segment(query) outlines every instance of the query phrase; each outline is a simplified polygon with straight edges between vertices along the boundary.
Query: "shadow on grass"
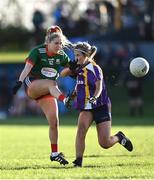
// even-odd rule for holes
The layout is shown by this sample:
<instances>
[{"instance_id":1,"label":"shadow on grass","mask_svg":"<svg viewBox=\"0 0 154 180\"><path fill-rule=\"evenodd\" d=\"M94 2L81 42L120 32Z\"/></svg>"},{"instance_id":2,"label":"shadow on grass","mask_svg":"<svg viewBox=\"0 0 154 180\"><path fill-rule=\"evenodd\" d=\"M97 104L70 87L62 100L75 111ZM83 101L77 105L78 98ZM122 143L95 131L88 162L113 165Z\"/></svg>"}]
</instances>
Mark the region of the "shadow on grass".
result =
<instances>
[{"instance_id":1,"label":"shadow on grass","mask_svg":"<svg viewBox=\"0 0 154 180\"><path fill-rule=\"evenodd\" d=\"M140 163L133 163L135 164L129 163L118 163L120 164L115 164L111 165L113 164L107 165L86 165L81 168L105 168L120 167L128 167L132 166L133 167L134 165L135 169L137 165L138 167L141 166L139 167L154 165L151 163L147 163L144 165Z\"/></svg>"},{"instance_id":2,"label":"shadow on grass","mask_svg":"<svg viewBox=\"0 0 154 180\"><path fill-rule=\"evenodd\" d=\"M129 163L125 162L127 163L123 163L104 165L105 164L99 165L101 164L97 165L98 164L83 165L83 167L74 167L72 163L71 167L70 165L68 166L45 166L41 165L31 166L15 167L0 167L0 170L18 170L16 171L24 170L31 170L46 169L44 170L49 169L66 169L81 168L81 169L86 168L86 169L89 168L103 168L103 169L115 167L117 166L118 167L128 167L132 166L136 167L136 166L140 167L139 166L143 167L143 164L139 163L137 163L131 164L133 163ZM153 163L146 163L145 166L153 166Z\"/></svg>"},{"instance_id":3,"label":"shadow on grass","mask_svg":"<svg viewBox=\"0 0 154 180\"><path fill-rule=\"evenodd\" d=\"M140 157L143 155L139 155L131 154L132 155L129 154L127 155L86 155L83 157L88 158L94 158L105 157L103 158L108 157Z\"/></svg>"},{"instance_id":4,"label":"shadow on grass","mask_svg":"<svg viewBox=\"0 0 154 180\"><path fill-rule=\"evenodd\" d=\"M47 166L39 165L41 166L36 165L38 166L30 166L16 167L0 167L0 170L20 170L18 171L23 170L27 170L32 169L30 170L35 169L33 170L38 169L36 170L41 169L69 169L74 168L73 164L71 168L71 166L58 166L60 167L56 166Z\"/></svg>"}]
</instances>

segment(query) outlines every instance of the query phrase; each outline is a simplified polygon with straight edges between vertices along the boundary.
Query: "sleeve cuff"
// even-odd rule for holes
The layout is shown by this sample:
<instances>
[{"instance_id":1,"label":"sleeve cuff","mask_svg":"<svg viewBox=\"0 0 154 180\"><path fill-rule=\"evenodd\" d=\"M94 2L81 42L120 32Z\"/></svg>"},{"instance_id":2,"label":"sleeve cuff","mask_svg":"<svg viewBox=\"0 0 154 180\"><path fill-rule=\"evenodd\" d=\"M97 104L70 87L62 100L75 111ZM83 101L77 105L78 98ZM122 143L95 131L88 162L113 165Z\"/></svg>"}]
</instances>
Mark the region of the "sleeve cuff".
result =
<instances>
[{"instance_id":1,"label":"sleeve cuff","mask_svg":"<svg viewBox=\"0 0 154 180\"><path fill-rule=\"evenodd\" d=\"M31 59L27 58L26 57L25 63L28 63L34 66L34 64Z\"/></svg>"}]
</instances>

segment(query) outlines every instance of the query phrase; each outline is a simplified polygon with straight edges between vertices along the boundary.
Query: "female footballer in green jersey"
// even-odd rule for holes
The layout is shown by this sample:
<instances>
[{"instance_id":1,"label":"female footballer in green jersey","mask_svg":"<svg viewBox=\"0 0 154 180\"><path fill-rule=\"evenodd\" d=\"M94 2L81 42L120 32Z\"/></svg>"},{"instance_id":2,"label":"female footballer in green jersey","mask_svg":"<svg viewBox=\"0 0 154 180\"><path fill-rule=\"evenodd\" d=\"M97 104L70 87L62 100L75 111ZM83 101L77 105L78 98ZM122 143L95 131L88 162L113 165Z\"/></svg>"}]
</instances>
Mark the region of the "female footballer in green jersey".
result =
<instances>
[{"instance_id":1,"label":"female footballer in green jersey","mask_svg":"<svg viewBox=\"0 0 154 180\"><path fill-rule=\"evenodd\" d=\"M30 51L29 55L26 60L24 68L19 77L19 79L13 89L13 93L16 94L16 93L23 83L24 84L28 97L37 101L38 105L40 106L46 117L48 121L49 125L49 136L51 144L51 150L50 161L57 161L62 165L68 164L68 161L64 158L63 154L58 152L58 127L59 121L58 112L57 99L65 103L67 98L62 93L59 89L56 81L59 75L60 68L63 67L68 66L70 60L66 53L62 49L70 43L67 39L63 34L61 29L57 26L51 26L47 31L45 39L45 43L36 47Z\"/></svg>"}]
</instances>

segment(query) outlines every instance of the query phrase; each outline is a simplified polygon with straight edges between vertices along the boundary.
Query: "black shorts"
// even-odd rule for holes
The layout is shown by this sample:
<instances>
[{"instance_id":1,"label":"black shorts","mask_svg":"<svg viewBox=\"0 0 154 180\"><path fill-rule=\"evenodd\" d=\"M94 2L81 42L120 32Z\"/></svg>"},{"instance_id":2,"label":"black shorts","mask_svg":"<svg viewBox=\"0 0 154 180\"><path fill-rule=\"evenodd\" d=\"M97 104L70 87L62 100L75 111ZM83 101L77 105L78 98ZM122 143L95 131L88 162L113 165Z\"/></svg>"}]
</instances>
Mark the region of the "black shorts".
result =
<instances>
[{"instance_id":1,"label":"black shorts","mask_svg":"<svg viewBox=\"0 0 154 180\"><path fill-rule=\"evenodd\" d=\"M107 104L105 104L103 105L93 109L85 110L81 110L84 111L90 111L92 113L93 117L93 119L96 123L97 124L107 121L110 121L111 119L111 114L109 113L109 109Z\"/></svg>"}]
</instances>

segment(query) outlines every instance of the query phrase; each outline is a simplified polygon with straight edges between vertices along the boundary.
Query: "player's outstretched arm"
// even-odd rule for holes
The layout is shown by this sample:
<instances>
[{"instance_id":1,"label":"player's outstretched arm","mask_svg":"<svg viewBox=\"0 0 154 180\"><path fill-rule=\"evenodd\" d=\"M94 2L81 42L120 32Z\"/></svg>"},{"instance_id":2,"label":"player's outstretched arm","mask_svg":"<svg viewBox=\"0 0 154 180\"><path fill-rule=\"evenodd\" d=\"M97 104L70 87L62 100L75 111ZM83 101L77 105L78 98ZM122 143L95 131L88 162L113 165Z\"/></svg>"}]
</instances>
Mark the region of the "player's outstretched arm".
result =
<instances>
[{"instance_id":1,"label":"player's outstretched arm","mask_svg":"<svg viewBox=\"0 0 154 180\"><path fill-rule=\"evenodd\" d=\"M13 88L13 94L16 94L18 90L19 90L22 85L22 83L27 76L30 72L33 66L32 64L28 63L26 63L24 68L20 75L19 80L18 80Z\"/></svg>"},{"instance_id":2,"label":"player's outstretched arm","mask_svg":"<svg viewBox=\"0 0 154 180\"><path fill-rule=\"evenodd\" d=\"M60 73L60 76L63 77L69 76L74 74L72 72L70 69L71 68L66 67L68 68L64 68Z\"/></svg>"},{"instance_id":3,"label":"player's outstretched arm","mask_svg":"<svg viewBox=\"0 0 154 180\"><path fill-rule=\"evenodd\" d=\"M31 70L33 66L32 64L28 63L26 63L24 68L20 75L19 80L19 81L23 82L26 77L27 77Z\"/></svg>"}]
</instances>

